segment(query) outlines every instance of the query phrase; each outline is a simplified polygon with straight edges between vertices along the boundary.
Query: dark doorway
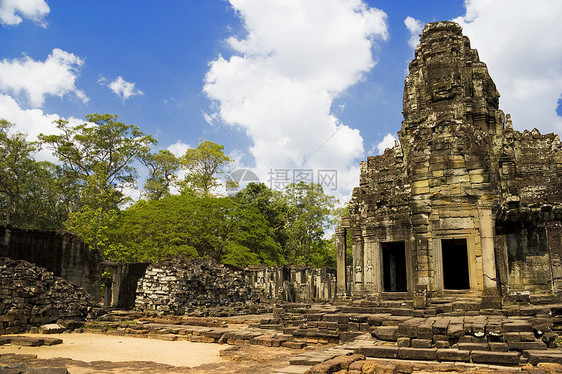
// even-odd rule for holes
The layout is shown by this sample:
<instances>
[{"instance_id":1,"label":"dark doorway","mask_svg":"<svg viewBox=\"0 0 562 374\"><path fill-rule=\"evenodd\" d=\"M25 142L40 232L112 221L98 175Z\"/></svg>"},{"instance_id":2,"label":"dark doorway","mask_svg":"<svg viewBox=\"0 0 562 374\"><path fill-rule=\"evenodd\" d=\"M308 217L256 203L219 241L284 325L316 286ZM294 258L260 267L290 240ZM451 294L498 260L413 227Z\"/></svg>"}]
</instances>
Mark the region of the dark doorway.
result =
<instances>
[{"instance_id":1,"label":"dark doorway","mask_svg":"<svg viewBox=\"0 0 562 374\"><path fill-rule=\"evenodd\" d=\"M442 252L443 285L444 289L457 290L470 289L468 264L467 245L466 239L444 239L441 242Z\"/></svg>"},{"instance_id":2,"label":"dark doorway","mask_svg":"<svg viewBox=\"0 0 562 374\"><path fill-rule=\"evenodd\" d=\"M407 292L407 279L406 270L405 247L405 242L388 242L386 243L381 243L382 247L383 277L383 288L385 292Z\"/></svg>"}]
</instances>

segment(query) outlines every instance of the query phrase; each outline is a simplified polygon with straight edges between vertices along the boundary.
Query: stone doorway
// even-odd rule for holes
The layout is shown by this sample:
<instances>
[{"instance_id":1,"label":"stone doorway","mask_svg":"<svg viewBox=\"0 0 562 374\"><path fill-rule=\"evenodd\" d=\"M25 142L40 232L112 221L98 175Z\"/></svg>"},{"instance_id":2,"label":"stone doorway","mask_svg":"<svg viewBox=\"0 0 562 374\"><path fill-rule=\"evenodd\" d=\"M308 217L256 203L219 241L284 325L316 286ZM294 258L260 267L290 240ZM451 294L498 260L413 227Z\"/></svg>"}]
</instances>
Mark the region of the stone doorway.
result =
<instances>
[{"instance_id":1,"label":"stone doorway","mask_svg":"<svg viewBox=\"0 0 562 374\"><path fill-rule=\"evenodd\" d=\"M461 239L441 239L442 261L443 283L443 288L450 290L465 290L470 289L469 268L468 260L467 241L464 237Z\"/></svg>"},{"instance_id":2,"label":"stone doorway","mask_svg":"<svg viewBox=\"0 0 562 374\"><path fill-rule=\"evenodd\" d=\"M381 243L383 271L383 288L384 292L407 292L407 275L405 249L405 243L403 242L391 242Z\"/></svg>"}]
</instances>

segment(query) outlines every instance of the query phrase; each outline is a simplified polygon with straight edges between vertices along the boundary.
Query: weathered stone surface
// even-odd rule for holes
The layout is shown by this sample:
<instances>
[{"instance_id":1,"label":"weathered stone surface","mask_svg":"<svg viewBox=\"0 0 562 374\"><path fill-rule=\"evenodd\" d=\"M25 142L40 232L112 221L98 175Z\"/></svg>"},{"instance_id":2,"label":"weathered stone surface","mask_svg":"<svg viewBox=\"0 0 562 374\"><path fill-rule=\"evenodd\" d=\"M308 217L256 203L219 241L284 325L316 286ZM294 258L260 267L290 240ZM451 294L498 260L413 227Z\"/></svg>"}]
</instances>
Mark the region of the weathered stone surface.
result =
<instances>
[{"instance_id":1,"label":"weathered stone surface","mask_svg":"<svg viewBox=\"0 0 562 374\"><path fill-rule=\"evenodd\" d=\"M144 275L138 283L137 296L135 303L137 311L154 311L172 314L180 315L197 308L209 308L223 306L240 307L240 313L253 312L247 308L253 303L258 308L260 295L251 285L246 282L245 275L242 270L216 263L212 260L182 259L178 258L149 266Z\"/></svg>"},{"instance_id":2,"label":"weathered stone surface","mask_svg":"<svg viewBox=\"0 0 562 374\"><path fill-rule=\"evenodd\" d=\"M400 359L415 360L436 360L437 356L437 348L399 348L398 352L398 356Z\"/></svg>"},{"instance_id":3,"label":"weathered stone surface","mask_svg":"<svg viewBox=\"0 0 562 374\"><path fill-rule=\"evenodd\" d=\"M451 361L470 362L470 351L454 349L438 349L436 354L438 360L443 361Z\"/></svg>"},{"instance_id":4,"label":"weathered stone surface","mask_svg":"<svg viewBox=\"0 0 562 374\"><path fill-rule=\"evenodd\" d=\"M25 261L0 258L0 313L4 314L0 317L0 334L7 333L15 333L27 331L30 327L53 323L61 319L84 319L95 305L94 301L84 289L55 276L51 272ZM66 330L57 325L60 332Z\"/></svg>"},{"instance_id":5,"label":"weathered stone surface","mask_svg":"<svg viewBox=\"0 0 562 374\"><path fill-rule=\"evenodd\" d=\"M398 336L398 327L396 326L380 326L373 328L371 331L371 335L377 338L378 339L388 341L396 341Z\"/></svg>"},{"instance_id":6,"label":"weathered stone surface","mask_svg":"<svg viewBox=\"0 0 562 374\"><path fill-rule=\"evenodd\" d=\"M416 311L407 306L390 310L393 315L413 315L428 304L427 297L451 290L470 290L482 299L473 301L456 301L435 306L437 313L450 313L457 309L477 311L480 306L497 308L501 305L500 288L503 295L518 301L526 294L526 300L552 292L562 294L562 145L557 134L542 134L537 130L517 132L509 116L499 109L499 95L486 67L458 24L451 22L438 22L425 25L404 85L403 110L404 119L396 143L381 155L370 157L361 163L359 186L354 189L349 207L351 213L344 226L350 229L353 243L353 260L350 292L353 297L395 291L408 292L416 301ZM533 332L529 323L511 322L504 326L506 332ZM519 315L534 316L544 313L539 307L517 308ZM458 323L449 330L449 337L460 338L463 334ZM406 326L400 332L401 337L421 338ZM433 334L446 335L445 326L433 325ZM455 257L450 253L461 253L463 257ZM481 325L475 333L483 333Z\"/></svg>"},{"instance_id":7,"label":"weathered stone surface","mask_svg":"<svg viewBox=\"0 0 562 374\"><path fill-rule=\"evenodd\" d=\"M518 365L519 361L520 353L516 352L501 352L479 351L471 351L471 360L475 363L497 364L502 365Z\"/></svg>"},{"instance_id":8,"label":"weathered stone surface","mask_svg":"<svg viewBox=\"0 0 562 374\"><path fill-rule=\"evenodd\" d=\"M371 347L361 347L358 349L358 353L364 355L368 357L383 358L398 358L398 348L390 346L373 346Z\"/></svg>"}]
</instances>

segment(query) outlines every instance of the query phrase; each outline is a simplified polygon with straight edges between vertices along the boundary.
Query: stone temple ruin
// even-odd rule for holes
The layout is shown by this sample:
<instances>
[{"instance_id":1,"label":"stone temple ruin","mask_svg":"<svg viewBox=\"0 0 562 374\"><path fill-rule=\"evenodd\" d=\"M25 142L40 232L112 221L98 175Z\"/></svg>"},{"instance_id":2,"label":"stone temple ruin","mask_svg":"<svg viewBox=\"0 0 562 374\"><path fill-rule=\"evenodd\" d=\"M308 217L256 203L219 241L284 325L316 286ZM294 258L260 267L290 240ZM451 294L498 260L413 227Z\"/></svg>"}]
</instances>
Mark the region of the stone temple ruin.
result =
<instances>
[{"instance_id":1,"label":"stone temple ruin","mask_svg":"<svg viewBox=\"0 0 562 374\"><path fill-rule=\"evenodd\" d=\"M558 135L514 131L511 118L499 109L499 95L486 67L457 23L441 22L426 25L405 81L402 127L394 147L361 163L360 185L353 191L349 215L336 232L337 270L295 266L235 268L200 259L171 259L157 264L108 262L73 235L0 227L0 257L0 272L0 334L28 331L44 323L72 330L71 326L83 326L109 333L235 345L260 345L301 350L288 361L299 369L281 369L275 373L334 373L413 372L474 371L473 363L523 367L508 372L539 374L562 369L562 264L562 147ZM113 278L104 280L104 311L99 306L102 269L110 270ZM0 336L0 345L17 342L22 337ZM346 263L348 233L352 242L352 263ZM307 345L335 344L323 350L303 350ZM417 361L411 367L393 360ZM384 359L375 362L365 357Z\"/></svg>"},{"instance_id":2,"label":"stone temple ruin","mask_svg":"<svg viewBox=\"0 0 562 374\"><path fill-rule=\"evenodd\" d=\"M354 189L350 206L351 215L338 232L338 294L355 298L390 299L402 298L413 299L415 307L425 307L428 298L463 296L481 299L483 307L500 307L502 300L547 299L562 292L562 268L560 262L562 251L562 148L558 135L541 133L537 130L520 132L513 129L511 118L499 109L499 94L485 66L458 24L451 22L437 22L425 26L405 80L402 126L394 147L361 163L360 185ZM352 234L353 262L346 281L345 242L346 229Z\"/></svg>"}]
</instances>

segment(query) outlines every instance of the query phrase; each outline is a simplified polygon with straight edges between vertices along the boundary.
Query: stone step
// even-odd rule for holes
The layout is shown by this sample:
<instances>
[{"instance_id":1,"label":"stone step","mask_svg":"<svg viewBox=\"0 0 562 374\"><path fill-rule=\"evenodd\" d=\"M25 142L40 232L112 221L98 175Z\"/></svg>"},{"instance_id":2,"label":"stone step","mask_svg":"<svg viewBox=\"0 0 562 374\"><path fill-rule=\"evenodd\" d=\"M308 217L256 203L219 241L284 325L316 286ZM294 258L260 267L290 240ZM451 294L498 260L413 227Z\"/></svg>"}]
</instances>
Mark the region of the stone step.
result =
<instances>
[{"instance_id":1,"label":"stone step","mask_svg":"<svg viewBox=\"0 0 562 374\"><path fill-rule=\"evenodd\" d=\"M531 350L525 352L529 359L529 363L536 366L539 362L552 363L562 364L562 351L559 350L555 351L542 351L544 350L536 351Z\"/></svg>"},{"instance_id":2,"label":"stone step","mask_svg":"<svg viewBox=\"0 0 562 374\"><path fill-rule=\"evenodd\" d=\"M499 365L519 365L520 361L520 352L502 352L480 351L473 351L469 354L473 363L479 363Z\"/></svg>"}]
</instances>

